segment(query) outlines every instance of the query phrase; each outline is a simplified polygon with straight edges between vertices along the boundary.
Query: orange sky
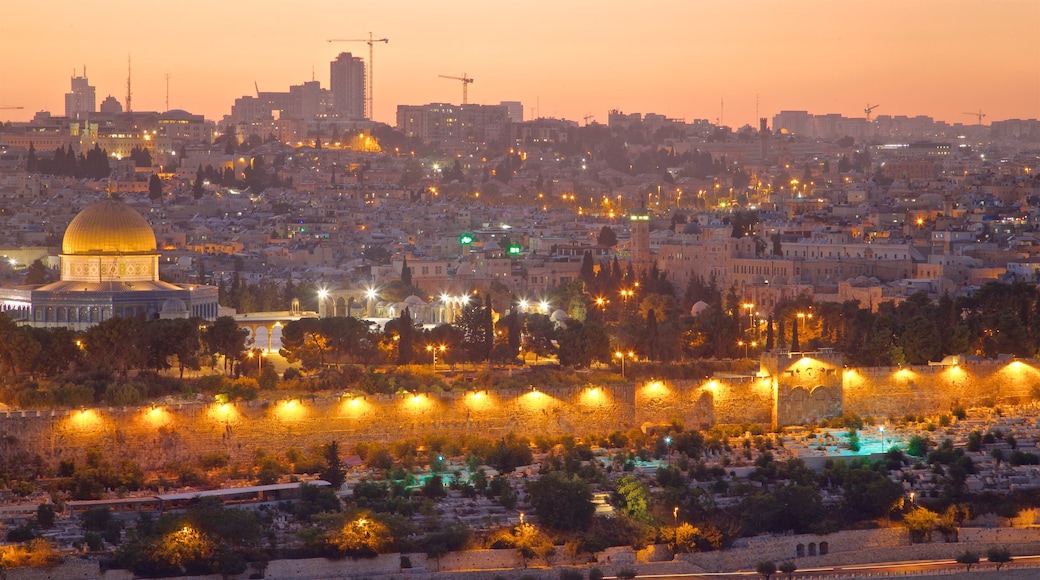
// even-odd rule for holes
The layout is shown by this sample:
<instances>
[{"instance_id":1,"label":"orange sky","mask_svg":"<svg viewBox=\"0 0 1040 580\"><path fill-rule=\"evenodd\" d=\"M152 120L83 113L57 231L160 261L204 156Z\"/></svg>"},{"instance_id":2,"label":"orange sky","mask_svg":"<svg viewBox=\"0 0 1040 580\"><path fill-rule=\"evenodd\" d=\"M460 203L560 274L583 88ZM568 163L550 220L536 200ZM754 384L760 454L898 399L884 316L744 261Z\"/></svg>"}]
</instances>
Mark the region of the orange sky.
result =
<instances>
[{"instance_id":1,"label":"orange sky","mask_svg":"<svg viewBox=\"0 0 1040 580\"><path fill-rule=\"evenodd\" d=\"M133 56L133 109L165 110L165 74L170 74L170 105L220 120L238 96L253 93L255 80L262 90L277 91L314 77L328 87L328 63L342 50L368 58L365 44L328 44L328 37L360 38L370 31L391 41L375 47L375 119L393 124L397 105L461 101L461 83L437 77L466 73L477 80L469 88L470 103L522 100L526 113L578 120L589 112L604 123L607 110L654 112L685 119L717 119L724 98L723 122L735 127L754 122L756 115L770 117L782 108L862 117L865 104L881 103L875 114L929 115L950 122L975 123L965 112L983 110L986 122L1010 118L1040 118L1040 0L709 0L644 1L538 0L514 2L445 0L248 0L182 0L164 3L116 0L5 0L0 10L0 106L23 106L25 110L0 110L0 120L27 120L39 109L62 115L71 72L85 65L99 102L109 94L124 100L127 53Z\"/></svg>"}]
</instances>

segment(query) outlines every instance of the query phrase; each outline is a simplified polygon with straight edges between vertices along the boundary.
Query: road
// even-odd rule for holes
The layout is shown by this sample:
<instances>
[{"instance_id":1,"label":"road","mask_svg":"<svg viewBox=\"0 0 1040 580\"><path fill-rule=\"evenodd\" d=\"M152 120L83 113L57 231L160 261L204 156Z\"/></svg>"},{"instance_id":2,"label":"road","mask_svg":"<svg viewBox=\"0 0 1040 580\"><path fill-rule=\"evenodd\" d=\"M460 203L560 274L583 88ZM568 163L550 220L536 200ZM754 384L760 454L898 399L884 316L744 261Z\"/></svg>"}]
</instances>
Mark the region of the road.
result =
<instances>
[{"instance_id":1,"label":"road","mask_svg":"<svg viewBox=\"0 0 1040 580\"><path fill-rule=\"evenodd\" d=\"M965 571L965 566L949 559L928 560L898 561L798 569L794 574L795 578L834 577L849 578L876 577L913 575L928 576L932 573L943 575ZM636 578L650 578L664 580L695 578L734 579L762 577L756 571L738 571L721 573L663 574L639 574ZM1015 556L1012 565L1016 571L1024 567L1040 567L1040 555L1028 555L1026 556ZM985 555L980 555L981 562L973 567L972 573L995 570L995 565L985 562ZM772 577L781 580L786 578L787 574L778 573ZM1032 570L1036 577L1040 577L1040 570ZM1031 577L1028 572L1024 577ZM1003 570L1009 573L1008 567Z\"/></svg>"}]
</instances>

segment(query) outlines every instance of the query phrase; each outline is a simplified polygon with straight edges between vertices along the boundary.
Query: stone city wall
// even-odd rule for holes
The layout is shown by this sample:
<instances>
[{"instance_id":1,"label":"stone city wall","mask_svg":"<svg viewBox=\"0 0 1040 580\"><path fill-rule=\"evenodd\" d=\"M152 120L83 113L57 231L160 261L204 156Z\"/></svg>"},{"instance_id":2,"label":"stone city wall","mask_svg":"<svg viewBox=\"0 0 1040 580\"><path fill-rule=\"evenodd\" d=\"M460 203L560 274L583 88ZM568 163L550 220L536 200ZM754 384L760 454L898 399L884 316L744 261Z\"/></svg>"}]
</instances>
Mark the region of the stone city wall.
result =
<instances>
[{"instance_id":1,"label":"stone city wall","mask_svg":"<svg viewBox=\"0 0 1040 580\"><path fill-rule=\"evenodd\" d=\"M12 411L0 414L0 460L7 465L38 455L53 465L60 458L82 458L92 446L112 451L117 456L132 457L149 469L215 452L227 453L234 460L251 460L257 447L276 453L292 448L304 449L336 439L346 450L362 440L387 442L432 434L500 437L511 432L524 436L574 434L598 434L677 421L691 428L706 428L719 423L771 423L774 392L771 379L745 376L722 376L715 378L676 380L652 380L631 385L568 387L544 389L423 394L316 397L222 404L194 402L139 408L105 408L45 411ZM959 404L965 406L1026 398L1040 382L1040 371L1023 362L960 365L956 367L925 367L850 369L843 373L845 411L878 418L948 411Z\"/></svg>"},{"instance_id":2,"label":"stone city wall","mask_svg":"<svg viewBox=\"0 0 1040 580\"><path fill-rule=\"evenodd\" d=\"M607 387L580 387L523 391L472 391L465 393L379 395L240 402L224 404L194 402L139 408L105 408L47 411L15 411L0 414L0 460L17 461L22 450L54 463L61 458L81 458L93 447L111 451L117 456L133 457L147 469L216 452L228 453L234 460L250 460L258 447L274 453L293 448L304 449L336 439L349 450L357 441L392 441L431 434L500 437L510 432L525 436L604 433L637 426L635 386L627 385Z\"/></svg>"},{"instance_id":3,"label":"stone city wall","mask_svg":"<svg viewBox=\"0 0 1040 580\"><path fill-rule=\"evenodd\" d=\"M1032 361L1006 361L1002 362L963 363L955 366L928 366L882 367L847 369L843 376L844 407L846 412L854 412L863 416L885 417L892 416L901 417L907 413L924 414L939 412L947 412L958 405L967 407L1020 400L1030 398L1034 388L1040 386L1040 372Z\"/></svg>"}]
</instances>

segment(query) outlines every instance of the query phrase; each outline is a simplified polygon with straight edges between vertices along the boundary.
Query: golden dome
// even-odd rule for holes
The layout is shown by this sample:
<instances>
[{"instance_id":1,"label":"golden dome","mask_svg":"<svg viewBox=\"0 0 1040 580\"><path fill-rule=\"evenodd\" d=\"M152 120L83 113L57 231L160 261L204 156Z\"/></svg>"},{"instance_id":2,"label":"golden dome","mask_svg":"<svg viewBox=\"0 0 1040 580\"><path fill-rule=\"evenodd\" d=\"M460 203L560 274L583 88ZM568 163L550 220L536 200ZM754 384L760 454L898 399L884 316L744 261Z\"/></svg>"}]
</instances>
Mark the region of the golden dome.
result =
<instances>
[{"instance_id":1,"label":"golden dome","mask_svg":"<svg viewBox=\"0 0 1040 580\"><path fill-rule=\"evenodd\" d=\"M157 248L154 232L144 217L131 207L118 200L108 198L92 204L85 208L69 223L63 238L62 253L66 255L128 254L155 253Z\"/></svg>"}]
</instances>

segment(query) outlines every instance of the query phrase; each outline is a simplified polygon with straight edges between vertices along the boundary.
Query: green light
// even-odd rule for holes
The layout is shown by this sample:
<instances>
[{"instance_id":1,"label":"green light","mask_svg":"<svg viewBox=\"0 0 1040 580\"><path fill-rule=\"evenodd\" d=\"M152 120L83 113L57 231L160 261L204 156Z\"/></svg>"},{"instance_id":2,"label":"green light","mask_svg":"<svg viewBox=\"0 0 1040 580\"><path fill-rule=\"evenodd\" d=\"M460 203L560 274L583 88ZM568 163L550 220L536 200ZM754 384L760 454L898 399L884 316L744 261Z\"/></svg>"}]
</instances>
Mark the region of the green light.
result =
<instances>
[{"instance_id":1,"label":"green light","mask_svg":"<svg viewBox=\"0 0 1040 580\"><path fill-rule=\"evenodd\" d=\"M460 236L459 240L461 244L466 245L471 244L474 239L472 235L473 234L465 233Z\"/></svg>"},{"instance_id":2,"label":"green light","mask_svg":"<svg viewBox=\"0 0 1040 580\"><path fill-rule=\"evenodd\" d=\"M518 245L512 245L508 246L508 253L511 255L516 255L521 253L522 248Z\"/></svg>"}]
</instances>

